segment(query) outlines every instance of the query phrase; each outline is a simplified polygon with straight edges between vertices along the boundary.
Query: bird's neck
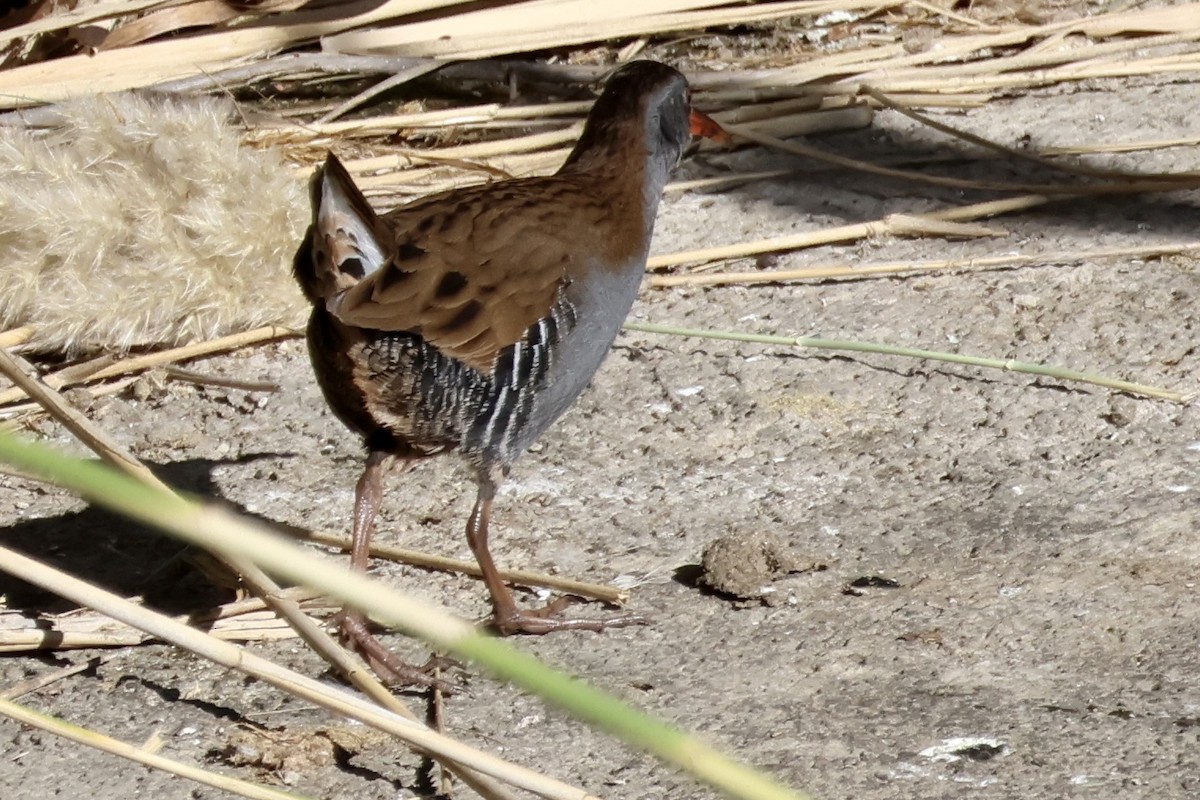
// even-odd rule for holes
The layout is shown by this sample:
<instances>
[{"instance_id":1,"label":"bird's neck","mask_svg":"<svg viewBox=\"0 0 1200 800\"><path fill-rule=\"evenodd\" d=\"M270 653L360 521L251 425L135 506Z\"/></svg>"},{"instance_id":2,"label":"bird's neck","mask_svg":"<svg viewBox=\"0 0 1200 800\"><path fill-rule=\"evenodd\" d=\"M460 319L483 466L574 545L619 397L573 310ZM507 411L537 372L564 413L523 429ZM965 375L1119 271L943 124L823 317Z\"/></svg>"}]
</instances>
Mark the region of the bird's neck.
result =
<instances>
[{"instance_id":1,"label":"bird's neck","mask_svg":"<svg viewBox=\"0 0 1200 800\"><path fill-rule=\"evenodd\" d=\"M639 217L646 239L650 235L663 189L667 182L672 165L654 157L647 146L643 128L630 126L620 130L601 131L606 135L588 136L595 131L588 129L557 174L584 183L597 198L602 198L616 212L624 208L631 216Z\"/></svg>"}]
</instances>

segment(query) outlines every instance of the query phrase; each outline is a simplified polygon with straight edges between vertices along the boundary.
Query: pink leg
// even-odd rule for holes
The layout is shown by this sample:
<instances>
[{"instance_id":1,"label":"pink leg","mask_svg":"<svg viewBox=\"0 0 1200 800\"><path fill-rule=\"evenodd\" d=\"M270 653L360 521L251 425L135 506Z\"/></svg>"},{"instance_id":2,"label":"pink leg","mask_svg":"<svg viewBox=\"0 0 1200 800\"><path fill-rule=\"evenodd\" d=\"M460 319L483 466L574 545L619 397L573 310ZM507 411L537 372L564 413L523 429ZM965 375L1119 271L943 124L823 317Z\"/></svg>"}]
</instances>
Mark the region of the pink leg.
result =
<instances>
[{"instance_id":1,"label":"pink leg","mask_svg":"<svg viewBox=\"0 0 1200 800\"><path fill-rule=\"evenodd\" d=\"M438 685L438 681L422 668L411 665L391 652L370 631L365 617L361 612L345 607L338 616L342 639L362 655L376 674L386 682L397 685ZM382 479L387 470L389 455L373 450L368 456L364 470L356 486L356 490L351 555L351 567L365 573L370 561L370 541L374 531L375 520L382 501ZM406 472L411 466L409 462L400 462Z\"/></svg>"},{"instance_id":2,"label":"pink leg","mask_svg":"<svg viewBox=\"0 0 1200 800\"><path fill-rule=\"evenodd\" d=\"M516 604L509 589L504 583L488 549L488 529L496 482L492 476L480 475L478 494L467 528L468 542L479 564L494 607L493 623L502 634L522 633L539 635L558 630L579 630L602 631L607 628L647 624L647 620L639 615L627 614L598 619L558 618L553 617L567 605L566 598L559 598L542 609L522 610Z\"/></svg>"}]
</instances>

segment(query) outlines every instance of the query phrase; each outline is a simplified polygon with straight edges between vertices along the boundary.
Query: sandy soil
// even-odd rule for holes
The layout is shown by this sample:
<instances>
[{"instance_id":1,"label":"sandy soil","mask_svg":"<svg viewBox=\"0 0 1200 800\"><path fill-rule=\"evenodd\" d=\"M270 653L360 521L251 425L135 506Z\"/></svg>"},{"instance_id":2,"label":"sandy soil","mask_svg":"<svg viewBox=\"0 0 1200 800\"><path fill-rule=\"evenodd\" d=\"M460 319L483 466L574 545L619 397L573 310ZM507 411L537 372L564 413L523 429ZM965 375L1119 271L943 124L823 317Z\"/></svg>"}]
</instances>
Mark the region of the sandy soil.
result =
<instances>
[{"instance_id":1,"label":"sandy soil","mask_svg":"<svg viewBox=\"0 0 1200 800\"><path fill-rule=\"evenodd\" d=\"M654 618L651 627L520 640L520 647L707 738L819 798L1186 798L1200 796L1200 606L1197 602L1200 409L1018 375L910 361L625 333L582 401L518 465L498 505L494 551L502 563L596 580L641 577L630 605ZM639 320L771 333L851 338L1052 363L1195 391L1200 382L1197 322L1200 272L1192 259L1056 264L956 274L765 287L645 291L633 314ZM159 731L166 754L322 797L393 798L419 793L412 755L263 687L161 645L105 653L106 663L24 698L24 702L137 743ZM203 362L202 370L281 382L284 391L268 397L174 383L95 403L92 416L179 487L221 496L271 520L346 531L361 458L357 442L325 411L299 340ZM726 167L797 167L796 176L715 193L667 197L655 249L664 252L928 210L982 196L837 171L758 150L691 160L683 174L710 174ZM446 708L452 734L612 798L711 797L708 791L512 690L473 673ZM203 580L167 566L179 548L34 483L1 477L0 525L5 541L124 592L176 609L212 599ZM1003 238L967 241L885 239L782 256L772 266L1046 252L1193 240L1200 225L1196 195L1063 203L994 222ZM1200 84L1161 81L1105 83L1034 93L942 119L1003 142L1063 145L1194 136L1200 121ZM0 720L0 796L36 799L62 796L208 798L218 794ZM380 539L469 559L463 529L474 491L462 465L445 458L389 485ZM740 600L696 586L697 564L712 541L774 540L772 564L821 570L777 571L763 600ZM957 154L960 146L888 112L869 131L826 138L821 145L868 160ZM375 574L474 619L487 611L485 590L475 581L380 564ZM1013 160L968 158L947 165L949 174L1033 182L1056 177ZM0 659L0 686L97 654L88 652ZM1121 158L1124 166L1175 171L1200 167L1195 147ZM253 647L316 675L322 665L295 641ZM11 607L58 607L40 594L0 577ZM420 659L419 645L392 637L395 648Z\"/></svg>"}]
</instances>

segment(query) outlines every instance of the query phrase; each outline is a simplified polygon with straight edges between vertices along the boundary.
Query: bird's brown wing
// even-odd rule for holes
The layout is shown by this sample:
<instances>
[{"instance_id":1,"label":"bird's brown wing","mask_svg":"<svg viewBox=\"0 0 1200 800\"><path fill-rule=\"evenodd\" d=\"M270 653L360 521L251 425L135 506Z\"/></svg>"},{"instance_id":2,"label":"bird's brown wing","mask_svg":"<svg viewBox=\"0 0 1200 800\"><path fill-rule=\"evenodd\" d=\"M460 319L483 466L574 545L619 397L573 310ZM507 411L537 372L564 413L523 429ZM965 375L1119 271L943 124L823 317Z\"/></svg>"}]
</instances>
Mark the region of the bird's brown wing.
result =
<instances>
[{"instance_id":1,"label":"bird's brown wing","mask_svg":"<svg viewBox=\"0 0 1200 800\"><path fill-rule=\"evenodd\" d=\"M461 190L402 207L384 216L362 219L367 205L344 172L326 166L321 202L327 205L324 225L321 211L316 211L313 236L314 256L318 273L333 271L336 277L325 282L336 290L326 298L326 307L344 324L365 328L415 333L445 354L483 372L491 370L498 352L520 340L529 328L549 312L563 286L573 247L561 220L561 205L552 201L560 186L552 179Z\"/></svg>"}]
</instances>

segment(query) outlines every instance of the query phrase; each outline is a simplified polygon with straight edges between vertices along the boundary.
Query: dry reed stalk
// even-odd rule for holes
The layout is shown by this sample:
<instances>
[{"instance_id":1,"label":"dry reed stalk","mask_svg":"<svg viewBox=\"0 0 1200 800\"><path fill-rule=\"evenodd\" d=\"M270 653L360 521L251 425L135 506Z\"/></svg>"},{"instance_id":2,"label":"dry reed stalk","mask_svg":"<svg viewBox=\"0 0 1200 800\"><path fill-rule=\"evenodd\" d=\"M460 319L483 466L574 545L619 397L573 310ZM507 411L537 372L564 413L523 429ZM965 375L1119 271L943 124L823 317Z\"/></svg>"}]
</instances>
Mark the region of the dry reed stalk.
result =
<instances>
[{"instance_id":1,"label":"dry reed stalk","mask_svg":"<svg viewBox=\"0 0 1200 800\"><path fill-rule=\"evenodd\" d=\"M981 107L994 97L984 93L973 94L965 93L949 96L943 94L911 92L903 93L888 93L890 98L898 108L941 108L961 110Z\"/></svg>"},{"instance_id":2,"label":"dry reed stalk","mask_svg":"<svg viewBox=\"0 0 1200 800\"><path fill-rule=\"evenodd\" d=\"M99 2L74 8L68 8L51 15L0 31L0 45L19 39L91 23L101 22L121 16L134 14L161 4L163 0L118 0L114 2Z\"/></svg>"},{"instance_id":3,"label":"dry reed stalk","mask_svg":"<svg viewBox=\"0 0 1200 800\"><path fill-rule=\"evenodd\" d=\"M26 426L31 417L46 411L39 403L32 402L12 404L0 408L0 416L11 417L0 424L0 430L12 431ZM91 387L87 391L91 397L107 396L118 393L135 384L138 378L134 376Z\"/></svg>"},{"instance_id":4,"label":"dry reed stalk","mask_svg":"<svg viewBox=\"0 0 1200 800\"><path fill-rule=\"evenodd\" d=\"M249 597L222 604L208 611L189 614L187 618L194 623L226 619L244 614L256 612L270 608L261 598ZM297 586L283 590L280 595L298 603L324 602L324 597L322 593L306 587Z\"/></svg>"},{"instance_id":5,"label":"dry reed stalk","mask_svg":"<svg viewBox=\"0 0 1200 800\"><path fill-rule=\"evenodd\" d=\"M1000 76L977 79L965 79L969 88L1010 92L1068 83L1111 78L1125 78L1152 75L1168 75L1176 73L1194 73L1200 70L1200 59L1194 56L1176 58L1162 65L1133 62L1066 69L1030 73L1024 76ZM929 90L941 81L939 77L918 81L896 82L896 88L906 91L918 91Z\"/></svg>"},{"instance_id":6,"label":"dry reed stalk","mask_svg":"<svg viewBox=\"0 0 1200 800\"><path fill-rule=\"evenodd\" d=\"M999 51L1047 37L1072 33L1099 38L1156 30L1155 23L1162 20L1156 9L1144 9L1031 26L1020 26L994 33L939 37L937 47L919 53L900 55L850 78L836 79L835 84L870 83L888 91L896 91L897 82L902 86L905 78L922 74L937 74L944 79L942 89L958 86L955 76L996 75L1024 70L1042 70L1049 65L1078 62L1083 59L1121 52L1193 41L1200 36L1200 7L1187 6L1182 26L1158 25L1158 29L1168 31L1157 36L1135 36L1125 40L1097 44L1089 43L1067 50L1018 53L968 61L974 55ZM797 76L807 80L830 77L831 71L814 72L812 63L795 69ZM929 67L936 63L953 63L953 67ZM850 63L841 65L845 69L859 65Z\"/></svg>"},{"instance_id":7,"label":"dry reed stalk","mask_svg":"<svg viewBox=\"0 0 1200 800\"><path fill-rule=\"evenodd\" d=\"M695 89L696 104L705 106L716 103L733 104L776 102L805 99L824 104L839 102L843 104L852 100L862 101L858 86L832 86L828 84L813 84L797 86L767 86L755 88L736 88L707 90ZM994 97L986 93L952 95L939 93L890 93L893 99L905 107L966 109L980 107Z\"/></svg>"},{"instance_id":8,"label":"dry reed stalk","mask_svg":"<svg viewBox=\"0 0 1200 800\"><path fill-rule=\"evenodd\" d=\"M496 104L385 116L339 123L262 127L250 131L247 135L251 141L291 147L294 153L301 147L316 147L332 136L369 136L401 128L464 129L479 126L492 131L502 130L507 123L525 125L538 120L551 120L567 115L581 115L591 104L571 102L506 108ZM822 99L814 94L760 105L744 105L716 116L732 122L760 120L762 132L777 137L787 137L859 127L869 123L869 110L860 103L850 108L822 108ZM393 151L388 155L348 160L348 168L359 174L399 168L423 161L435 161L449 165L464 159L485 158L532 151L574 141L580 128L577 124L568 129L443 148ZM430 186L432 174L410 169L398 174L396 181ZM378 188L385 187L389 181L372 174L367 185ZM500 167L508 174L530 174L534 167L510 168ZM534 158L534 162L540 169L554 164L554 160L546 156ZM476 172L489 166L472 163L458 163L462 168ZM788 111L811 110L811 114L788 115ZM450 186L463 185L464 181L451 179ZM849 98L843 98L833 106L844 106ZM567 150L563 149L557 159L565 158Z\"/></svg>"},{"instance_id":9,"label":"dry reed stalk","mask_svg":"<svg viewBox=\"0 0 1200 800\"><path fill-rule=\"evenodd\" d=\"M1133 142L1095 143L1071 146L1050 146L1041 148L1040 153L1045 156L1066 155L1107 154L1142 152L1180 147L1189 148L1200 146L1200 138L1195 137L1179 138Z\"/></svg>"},{"instance_id":10,"label":"dry reed stalk","mask_svg":"<svg viewBox=\"0 0 1200 800\"><path fill-rule=\"evenodd\" d=\"M767 270L678 275L652 275L647 282L650 287L741 285L771 284L813 280L870 278L947 271L981 271L1018 266L1063 264L1118 258L1139 259L1200 252L1200 241L1120 248L951 259L913 262L899 261L858 264L839 263L817 265L789 270Z\"/></svg>"},{"instance_id":11,"label":"dry reed stalk","mask_svg":"<svg viewBox=\"0 0 1200 800\"><path fill-rule=\"evenodd\" d=\"M357 184L372 197L414 184L422 194L481 183L484 178L480 173L502 173L502 177L519 177L550 172L559 167L569 153L569 148L543 149L561 143L574 143L582 127L577 123L565 129L519 137L427 150L404 149L385 155L345 160L345 164L356 177ZM792 107L786 103L775 103L768 106L752 106L728 113L719 111L713 115L724 125L728 119L748 116L756 120L748 127L762 137L781 138L861 128L870 125L873 113L868 105L860 104L841 108L823 109L797 114L777 114ZM412 167L423 162L438 162L438 167ZM487 158L485 163L465 161L472 158ZM702 147L708 151L718 148L705 142Z\"/></svg>"},{"instance_id":12,"label":"dry reed stalk","mask_svg":"<svg viewBox=\"0 0 1200 800\"><path fill-rule=\"evenodd\" d=\"M1064 52L1037 51L987 57L980 56L1071 33L1098 36L1155 29L1152 23L1161 19L1138 12L1102 14L1080 20L1032 26L1019 26L990 34L946 35L938 38L938 47L917 53L906 53L899 45L870 46L828 56L807 59L802 65L757 71L731 71L698 77L695 82L697 88L709 89L739 87L743 90L819 82L815 89L827 92L855 92L865 82L892 94L905 91L945 94L1044 85L1055 80L1079 80L1084 77L1115 76L1121 74L1118 65L1075 74L1046 70L1045 65L1068 64L1105 55L1193 41L1200 37L1191 24L1158 25L1169 32L1156 37L1136 36L1116 42L1084 45ZM1191 69L1189 62L1165 59L1157 70ZM1131 72L1146 73L1135 64L1129 66ZM1120 18L1120 22L1108 19L1106 25L1098 22L1102 18Z\"/></svg>"},{"instance_id":13,"label":"dry reed stalk","mask_svg":"<svg viewBox=\"0 0 1200 800\"><path fill-rule=\"evenodd\" d=\"M833 107L841 108L852 101L852 98L823 96L806 94L801 96L770 100L765 102L738 101L733 103L710 96L705 96L704 108L708 109L710 103L732 104L731 108L719 112L710 110L710 115L725 123L751 123L785 115L812 112ZM693 102L699 106L702 102L693 95Z\"/></svg>"},{"instance_id":14,"label":"dry reed stalk","mask_svg":"<svg viewBox=\"0 0 1200 800\"><path fill-rule=\"evenodd\" d=\"M1107 78L1125 78L1146 75L1163 75L1200 71L1200 62L1194 54L1166 59L1162 63L1148 64L1134 61L1084 66L1074 65L1055 69L1013 73L1001 73L978 76L963 75L957 68L926 68L907 79L900 76L858 77L846 82L845 86L871 85L890 93L911 92L1010 92L1060 84Z\"/></svg>"},{"instance_id":15,"label":"dry reed stalk","mask_svg":"<svg viewBox=\"0 0 1200 800\"><path fill-rule=\"evenodd\" d=\"M789 176L799 174L801 170L795 169L778 169L752 172L742 172L705 178L670 182L663 191L675 193L703 189L716 189L739 185L749 182Z\"/></svg>"},{"instance_id":16,"label":"dry reed stalk","mask_svg":"<svg viewBox=\"0 0 1200 800\"><path fill-rule=\"evenodd\" d=\"M713 115L723 125L736 123L739 130L751 130L760 136L782 139L841 131L855 130L870 126L873 118L873 110L868 104L858 104L841 108L811 111L797 114L781 114L759 119L748 123L733 121L726 123L721 112ZM720 150L724 147L714 142L701 142L702 150Z\"/></svg>"},{"instance_id":17,"label":"dry reed stalk","mask_svg":"<svg viewBox=\"0 0 1200 800\"><path fill-rule=\"evenodd\" d=\"M385 92L437 70L441 65L437 62L419 64L392 75L331 109L318 119L317 123L328 123L342 116L373 98Z\"/></svg>"},{"instance_id":18,"label":"dry reed stalk","mask_svg":"<svg viewBox=\"0 0 1200 800\"><path fill-rule=\"evenodd\" d=\"M131 47L67 56L49 61L22 65L0 73L0 108L59 101L75 94L118 91L183 78L236 66L245 58L316 40L334 33L392 18L458 4L465 0L384 0L378 3L365 0L353 4L280 14L241 28L140 44Z\"/></svg>"},{"instance_id":19,"label":"dry reed stalk","mask_svg":"<svg viewBox=\"0 0 1200 800\"><path fill-rule=\"evenodd\" d=\"M913 216L902 216L899 224L894 226L889 217L798 234L727 245L653 256L647 261L647 269L654 270L689 263L740 258L767 253L806 248L819 245L850 241L909 230ZM1017 197L949 208L919 215L931 224L938 222L965 222L1005 213L1010 213L1036 207L1056 199L1045 195L1025 195Z\"/></svg>"},{"instance_id":20,"label":"dry reed stalk","mask_svg":"<svg viewBox=\"0 0 1200 800\"><path fill-rule=\"evenodd\" d=\"M486 164L462 161L444 161L437 166L425 169L405 169L356 177L356 184L369 196L396 193L425 195L463 186L476 185L484 181L479 174L494 176L499 172L504 178L516 177L553 172L565 159L570 150L563 148L552 150L489 159Z\"/></svg>"},{"instance_id":21,"label":"dry reed stalk","mask_svg":"<svg viewBox=\"0 0 1200 800\"><path fill-rule=\"evenodd\" d=\"M209 71L178 79L159 82L153 85L153 90L171 94L185 94L197 92L227 92L236 87L248 86L258 81L277 80L307 83L363 75L389 74L415 66L429 60L382 56L352 56L314 52L290 52L274 55L265 55L261 59L229 68ZM272 113L279 118L322 113L336 106L333 101L306 99L293 106L272 109ZM11 115L0 115L0 123L4 118Z\"/></svg>"},{"instance_id":22,"label":"dry reed stalk","mask_svg":"<svg viewBox=\"0 0 1200 800\"><path fill-rule=\"evenodd\" d=\"M32 677L11 685L0 692L0 699L7 700L15 700L23 695L38 691L58 681L82 672L94 669L111 658L111 654L102 657L97 656L47 672Z\"/></svg>"},{"instance_id":23,"label":"dry reed stalk","mask_svg":"<svg viewBox=\"0 0 1200 800\"><path fill-rule=\"evenodd\" d=\"M265 326L253 330L144 355L123 359L90 375L88 380L100 380L151 367L211 354L228 351L285 338L293 338L300 335L297 331L279 326Z\"/></svg>"},{"instance_id":24,"label":"dry reed stalk","mask_svg":"<svg viewBox=\"0 0 1200 800\"><path fill-rule=\"evenodd\" d=\"M169 349L115 360L109 355L41 377L43 383L53 389L60 389L71 385L102 380L154 367L207 355L230 351L275 340L299 336L299 332L279 326L265 326L253 330ZM0 406L19 401L27 395L19 386L0 393Z\"/></svg>"},{"instance_id":25,"label":"dry reed stalk","mask_svg":"<svg viewBox=\"0 0 1200 800\"><path fill-rule=\"evenodd\" d=\"M500 576L508 583L547 588L616 605L624 605L629 599L629 591L614 586L577 581L529 571L502 571ZM482 572L476 563L433 555L418 551L385 545L372 544L370 550L371 557L395 561L423 568L460 573L481 578ZM321 532L290 528L288 532L302 539L346 551L350 551L351 543L349 538Z\"/></svg>"},{"instance_id":26,"label":"dry reed stalk","mask_svg":"<svg viewBox=\"0 0 1200 800\"><path fill-rule=\"evenodd\" d=\"M145 746L135 746L92 730L25 707L6 699L0 699L0 713L29 726L52 733L80 744L230 793L253 800L305 800L302 796L271 787L253 783L164 757L151 751Z\"/></svg>"},{"instance_id":27,"label":"dry reed stalk","mask_svg":"<svg viewBox=\"0 0 1200 800\"><path fill-rule=\"evenodd\" d=\"M96 610L162 640L191 651L213 662L264 681L281 690L331 711L351 718L403 740L419 750L455 764L467 765L470 774L481 774L546 797L567 800L586 800L592 797L581 789L507 762L432 731L419 723L377 706L345 690L328 685L280 666L257 655L138 605L0 545L0 569L79 604Z\"/></svg>"},{"instance_id":28,"label":"dry reed stalk","mask_svg":"<svg viewBox=\"0 0 1200 800\"><path fill-rule=\"evenodd\" d=\"M219 26L237 18L243 13L230 4L212 0L193 0L182 5L149 10L145 15L127 21L111 29L101 42L100 50L128 47L158 36L169 34L181 29Z\"/></svg>"},{"instance_id":29,"label":"dry reed stalk","mask_svg":"<svg viewBox=\"0 0 1200 800\"><path fill-rule=\"evenodd\" d=\"M207 374L172 366L165 366L164 371L167 378L198 385L237 389L248 392L258 392L269 393L278 392L281 388L278 384L267 381L257 381Z\"/></svg>"},{"instance_id":30,"label":"dry reed stalk","mask_svg":"<svg viewBox=\"0 0 1200 800\"><path fill-rule=\"evenodd\" d=\"M441 191L482 182L481 172L501 172L506 177L519 177L550 172L558 168L570 152L569 148L559 148L497 159L492 153L509 152L510 140L500 140L485 147L470 145L430 151L405 151L401 154L350 161L352 171L357 174L360 187L373 193L414 183L425 191ZM851 107L780 116L755 122L751 127L761 135L782 138L862 128L871 125L872 111L866 104ZM537 136L542 141L575 141L579 130L573 128L569 131ZM413 163L434 160L448 168L404 169L396 166L404 162ZM468 162L447 156L446 151L490 158L486 163ZM722 149L720 145L704 142L700 146L703 151L712 152ZM522 137L521 147L527 144L530 137ZM724 124L720 113L714 115Z\"/></svg>"},{"instance_id":31,"label":"dry reed stalk","mask_svg":"<svg viewBox=\"0 0 1200 800\"><path fill-rule=\"evenodd\" d=\"M300 609L299 604L286 597L275 581L253 562L247 559L230 556L228 561L242 577L277 614L286 620L291 629L338 673L379 707L415 724L420 724L419 717L381 684L363 662L343 648L326 630ZM508 794L492 777L456 760L441 757L435 752L433 756L440 766L451 771L487 800L510 800Z\"/></svg>"},{"instance_id":32,"label":"dry reed stalk","mask_svg":"<svg viewBox=\"0 0 1200 800\"><path fill-rule=\"evenodd\" d=\"M260 125L246 130L246 141L254 144L287 147L327 145L332 141L386 135L402 130L432 130L481 128L501 130L510 126L525 127L537 124L560 124L573 118L581 119L591 107L591 102L551 102L534 105L504 106L496 103L374 116L339 122L294 123L286 125ZM535 138L531 144L514 143L501 152L519 152L540 145ZM820 104L815 100L808 101L815 106Z\"/></svg>"},{"instance_id":33,"label":"dry reed stalk","mask_svg":"<svg viewBox=\"0 0 1200 800\"><path fill-rule=\"evenodd\" d=\"M109 463L145 483L167 489L156 476L128 451L116 443L92 425L83 415L68 404L57 392L27 374L6 351L0 349L0 372L62 424L83 443Z\"/></svg>"},{"instance_id":34,"label":"dry reed stalk","mask_svg":"<svg viewBox=\"0 0 1200 800\"><path fill-rule=\"evenodd\" d=\"M122 647L139 645L152 638L142 632L95 612L77 610L65 614L45 615L32 620L22 613L0 613L0 651L5 653L50 650L56 651L100 647ZM221 605L209 610L176 617L178 621L193 625L203 625L207 632L223 640L243 642L295 638L296 632L258 597ZM280 596L297 603L304 602L306 611L312 608L310 600L321 593L302 587L294 587L280 592ZM323 607L334 607L327 600Z\"/></svg>"},{"instance_id":35,"label":"dry reed stalk","mask_svg":"<svg viewBox=\"0 0 1200 800\"><path fill-rule=\"evenodd\" d=\"M63 651L81 649L140 646L153 638L141 631L118 623L102 615L74 618L68 626L61 621L33 620L23 617L23 627L10 627L6 625L0 629L0 653L11 653L45 651ZM272 611L246 615L239 619L218 622L208 627L207 632L218 639L235 642L272 641L297 638L295 630Z\"/></svg>"},{"instance_id":36,"label":"dry reed stalk","mask_svg":"<svg viewBox=\"0 0 1200 800\"><path fill-rule=\"evenodd\" d=\"M87 632L78 631L64 632L50 629L42 630L31 625L24 630L0 630L0 653L8 654L47 651L65 651L83 649L125 647L141 645L152 638L138 630L124 627L120 630Z\"/></svg>"},{"instance_id":37,"label":"dry reed stalk","mask_svg":"<svg viewBox=\"0 0 1200 800\"><path fill-rule=\"evenodd\" d=\"M591 0L533 0L415 22L325 36L321 44L329 51L351 54L387 52L411 57L478 58L649 34L701 29L722 25L768 21L803 14L823 13L814 9L832 4L808 2L769 2L725 8L704 8L711 0L610 0L599 5ZM836 8L873 6L870 0L841 0Z\"/></svg>"},{"instance_id":38,"label":"dry reed stalk","mask_svg":"<svg viewBox=\"0 0 1200 800\"><path fill-rule=\"evenodd\" d=\"M941 7L923 0L908 0L908 4L924 10L934 16L944 17L974 29L987 32L997 32L1001 29L997 26L988 24L957 13L950 9Z\"/></svg>"},{"instance_id":39,"label":"dry reed stalk","mask_svg":"<svg viewBox=\"0 0 1200 800\"><path fill-rule=\"evenodd\" d=\"M1007 230L981 224L960 222L946 219L940 219L918 214L893 213L884 218L888 226L888 234L896 236L904 236L958 238L998 237L1007 235Z\"/></svg>"},{"instance_id":40,"label":"dry reed stalk","mask_svg":"<svg viewBox=\"0 0 1200 800\"><path fill-rule=\"evenodd\" d=\"M503 107L495 102L483 105L382 115L337 122L294 123L287 125L261 125L250 128L246 135L250 141L275 146L326 137L352 138L362 136L386 135L398 130L411 129L440 128L474 122L486 122L499 118Z\"/></svg>"},{"instance_id":41,"label":"dry reed stalk","mask_svg":"<svg viewBox=\"0 0 1200 800\"><path fill-rule=\"evenodd\" d=\"M582 123L576 123L564 129L522 136L504 140L479 142L429 150L410 149L399 149L390 155L347 160L347 168L355 172L371 172L387 169L401 169L413 160L434 161L457 160L526 153L572 142L577 139L582 130Z\"/></svg>"}]
</instances>

